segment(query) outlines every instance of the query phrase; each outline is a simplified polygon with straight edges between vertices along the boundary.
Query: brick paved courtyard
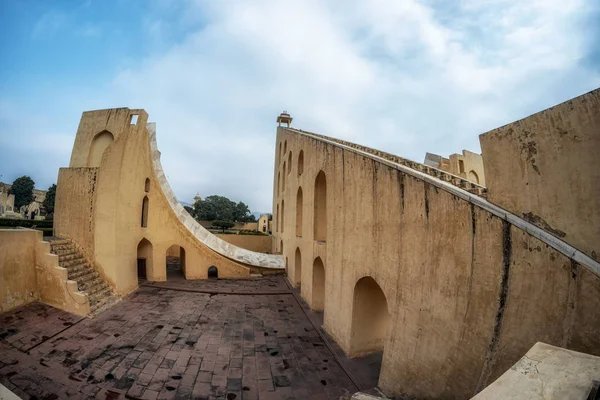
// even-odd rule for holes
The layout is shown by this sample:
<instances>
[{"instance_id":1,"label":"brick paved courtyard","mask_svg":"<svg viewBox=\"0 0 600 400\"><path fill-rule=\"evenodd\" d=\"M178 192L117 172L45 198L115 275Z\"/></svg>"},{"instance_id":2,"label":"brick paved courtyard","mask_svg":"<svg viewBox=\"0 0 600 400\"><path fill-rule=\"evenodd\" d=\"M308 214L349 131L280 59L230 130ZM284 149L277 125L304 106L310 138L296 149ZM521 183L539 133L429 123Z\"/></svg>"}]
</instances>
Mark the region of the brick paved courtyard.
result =
<instances>
[{"instance_id":1,"label":"brick paved courtyard","mask_svg":"<svg viewBox=\"0 0 600 400\"><path fill-rule=\"evenodd\" d=\"M23 398L52 399L90 398L171 399L337 399L358 390L313 326L319 326L322 316L311 312L305 313L281 276L243 281L194 281L176 280L142 287L113 308L93 320L78 317L39 303L33 303L0 315L0 382ZM334 343L333 350L362 390L376 386L381 358L378 354L360 359L348 360Z\"/></svg>"}]
</instances>

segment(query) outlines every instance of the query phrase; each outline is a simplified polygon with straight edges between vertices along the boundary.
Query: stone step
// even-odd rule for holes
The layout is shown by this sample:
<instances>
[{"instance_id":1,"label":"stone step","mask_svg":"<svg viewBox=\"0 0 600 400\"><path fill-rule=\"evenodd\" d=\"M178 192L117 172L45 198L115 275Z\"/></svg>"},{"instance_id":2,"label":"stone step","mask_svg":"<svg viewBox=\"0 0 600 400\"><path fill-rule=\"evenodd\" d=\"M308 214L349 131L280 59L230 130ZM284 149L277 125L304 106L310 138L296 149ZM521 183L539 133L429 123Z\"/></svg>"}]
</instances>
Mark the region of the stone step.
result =
<instances>
[{"instance_id":1,"label":"stone step","mask_svg":"<svg viewBox=\"0 0 600 400\"><path fill-rule=\"evenodd\" d=\"M79 283L81 283L89 281L94 279L99 278L99 274L92 269L90 268L86 268L88 269L83 269L72 274L69 274L69 279L74 280L75 280Z\"/></svg>"},{"instance_id":2,"label":"stone step","mask_svg":"<svg viewBox=\"0 0 600 400\"><path fill-rule=\"evenodd\" d=\"M65 253L57 254L59 258L59 262L64 261L73 260L71 259L81 258L81 256L78 252L74 251L73 251L69 253Z\"/></svg>"},{"instance_id":3,"label":"stone step","mask_svg":"<svg viewBox=\"0 0 600 400\"><path fill-rule=\"evenodd\" d=\"M73 274L80 271L84 269L92 269L89 265L89 264L85 262L81 262L80 264L72 265L63 268L67 268L68 272L68 273Z\"/></svg>"},{"instance_id":4,"label":"stone step","mask_svg":"<svg viewBox=\"0 0 600 400\"><path fill-rule=\"evenodd\" d=\"M110 289L110 288L107 283L99 279L99 282L94 285L90 285L84 288L80 288L79 290L84 292L85 293L89 296L93 295L97 293L106 289Z\"/></svg>"},{"instance_id":5,"label":"stone step","mask_svg":"<svg viewBox=\"0 0 600 400\"><path fill-rule=\"evenodd\" d=\"M63 239L48 238L44 240L48 241L52 246L66 245L70 245L70 241ZM51 240L46 240L49 239Z\"/></svg>"},{"instance_id":6,"label":"stone step","mask_svg":"<svg viewBox=\"0 0 600 400\"><path fill-rule=\"evenodd\" d=\"M101 301L101 299L107 298L111 296L112 292L109 287L105 287L105 288L88 295L88 299L90 303L90 306L94 305L99 302Z\"/></svg>"},{"instance_id":7,"label":"stone step","mask_svg":"<svg viewBox=\"0 0 600 400\"><path fill-rule=\"evenodd\" d=\"M66 251L67 250L75 250L74 246L71 244L55 244L51 243L51 248L53 251L62 252Z\"/></svg>"},{"instance_id":8,"label":"stone step","mask_svg":"<svg viewBox=\"0 0 600 400\"><path fill-rule=\"evenodd\" d=\"M78 283L78 287L79 291L86 292L91 291L91 289L98 285L103 284L108 286L105 282L101 277L97 277L97 278L85 281L86 282Z\"/></svg>"},{"instance_id":9,"label":"stone step","mask_svg":"<svg viewBox=\"0 0 600 400\"><path fill-rule=\"evenodd\" d=\"M109 297L103 304L94 306L95 307L91 307L91 311L89 315L88 314L88 318L94 318L118 303L122 300L118 297L113 295L113 296Z\"/></svg>"},{"instance_id":10,"label":"stone step","mask_svg":"<svg viewBox=\"0 0 600 400\"><path fill-rule=\"evenodd\" d=\"M81 264L86 264L85 259L79 255L76 257L78 258L74 258L62 261L59 260L59 265L64 268L67 268L74 267Z\"/></svg>"}]
</instances>

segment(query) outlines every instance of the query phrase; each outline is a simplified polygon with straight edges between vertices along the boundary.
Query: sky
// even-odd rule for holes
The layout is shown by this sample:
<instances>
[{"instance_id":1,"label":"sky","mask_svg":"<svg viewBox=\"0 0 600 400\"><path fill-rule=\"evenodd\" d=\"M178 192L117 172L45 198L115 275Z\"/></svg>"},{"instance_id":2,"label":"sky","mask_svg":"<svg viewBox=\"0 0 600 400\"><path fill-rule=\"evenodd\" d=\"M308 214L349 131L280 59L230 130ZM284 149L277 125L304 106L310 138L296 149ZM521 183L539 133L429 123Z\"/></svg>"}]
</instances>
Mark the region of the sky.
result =
<instances>
[{"instance_id":1,"label":"sky","mask_svg":"<svg viewBox=\"0 0 600 400\"><path fill-rule=\"evenodd\" d=\"M246 203L254 213L271 211L277 115L284 109L292 114L294 127L352 141L422 162L427 151L447 156L465 149L481 152L477 135L600 87L600 3L596 0L288 0L247 1L159 0L0 0L0 181L11 183L17 176L30 175L42 190L56 182L59 167L67 167L81 113L86 110L121 107L144 108L157 125L157 137L163 168L179 200L190 202L197 192L203 197L216 193Z\"/></svg>"}]
</instances>

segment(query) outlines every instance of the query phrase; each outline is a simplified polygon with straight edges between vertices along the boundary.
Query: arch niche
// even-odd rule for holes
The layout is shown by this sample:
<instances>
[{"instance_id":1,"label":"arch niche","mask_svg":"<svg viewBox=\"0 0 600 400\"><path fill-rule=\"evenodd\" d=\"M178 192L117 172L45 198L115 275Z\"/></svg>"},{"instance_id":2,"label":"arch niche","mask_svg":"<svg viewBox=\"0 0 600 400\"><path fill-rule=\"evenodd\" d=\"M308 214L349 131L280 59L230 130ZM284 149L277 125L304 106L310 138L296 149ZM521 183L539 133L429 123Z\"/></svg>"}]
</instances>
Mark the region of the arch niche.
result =
<instances>
[{"instance_id":1,"label":"arch niche","mask_svg":"<svg viewBox=\"0 0 600 400\"><path fill-rule=\"evenodd\" d=\"M325 294L325 272L324 265L320 257L317 257L314 261L313 265L312 282L312 301L311 308L316 311L324 310Z\"/></svg>"},{"instance_id":2,"label":"arch niche","mask_svg":"<svg viewBox=\"0 0 600 400\"><path fill-rule=\"evenodd\" d=\"M92 140L88 156L87 167L100 167L103 155L107 147L114 141L114 137L112 133L106 130L104 130L96 135Z\"/></svg>"},{"instance_id":3,"label":"arch niche","mask_svg":"<svg viewBox=\"0 0 600 400\"><path fill-rule=\"evenodd\" d=\"M137 250L137 275L139 279L147 279L148 275L153 275L148 273L152 270L153 251L153 247L150 241L144 238L138 243Z\"/></svg>"},{"instance_id":4,"label":"arch niche","mask_svg":"<svg viewBox=\"0 0 600 400\"><path fill-rule=\"evenodd\" d=\"M350 348L350 357L381 351L384 349L385 342L387 338L388 328L390 318L389 314L387 301L382 289L372 277L367 276L358 280L354 289L352 315L352 324Z\"/></svg>"},{"instance_id":5,"label":"arch niche","mask_svg":"<svg viewBox=\"0 0 600 400\"><path fill-rule=\"evenodd\" d=\"M298 189L296 200L296 236L302 237L302 226L303 204L303 194L302 189L300 186Z\"/></svg>"},{"instance_id":6,"label":"arch niche","mask_svg":"<svg viewBox=\"0 0 600 400\"><path fill-rule=\"evenodd\" d=\"M286 161L284 161L282 171L282 185L281 190L282 194L285 190L286 178Z\"/></svg>"},{"instance_id":7,"label":"arch niche","mask_svg":"<svg viewBox=\"0 0 600 400\"><path fill-rule=\"evenodd\" d=\"M292 169L292 151L290 151L289 154L287 163L288 163L287 175L288 174L290 174Z\"/></svg>"},{"instance_id":8,"label":"arch niche","mask_svg":"<svg viewBox=\"0 0 600 400\"><path fill-rule=\"evenodd\" d=\"M300 287L301 285L301 275L302 267L301 252L299 248L297 248L295 252L294 271L294 282L295 286Z\"/></svg>"},{"instance_id":9,"label":"arch niche","mask_svg":"<svg viewBox=\"0 0 600 400\"><path fill-rule=\"evenodd\" d=\"M479 178L476 172L472 170L468 172L468 179L471 181L477 183L475 184L479 184Z\"/></svg>"},{"instance_id":10,"label":"arch niche","mask_svg":"<svg viewBox=\"0 0 600 400\"><path fill-rule=\"evenodd\" d=\"M282 200L281 205L281 212L280 219L281 223L280 232L283 233L284 231L284 225L285 209L285 205L284 200Z\"/></svg>"},{"instance_id":11,"label":"arch niche","mask_svg":"<svg viewBox=\"0 0 600 400\"><path fill-rule=\"evenodd\" d=\"M314 203L314 240L319 241L326 241L327 231L327 204L326 200L327 198L327 185L324 171L320 171L315 180Z\"/></svg>"},{"instance_id":12,"label":"arch niche","mask_svg":"<svg viewBox=\"0 0 600 400\"><path fill-rule=\"evenodd\" d=\"M185 278L186 258L186 253L184 248L178 245L172 245L167 249L165 262L167 274L167 279L181 279Z\"/></svg>"},{"instance_id":13,"label":"arch niche","mask_svg":"<svg viewBox=\"0 0 600 400\"><path fill-rule=\"evenodd\" d=\"M298 156L297 168L297 172L298 176L302 175L303 171L304 163L304 155L303 150L301 150Z\"/></svg>"},{"instance_id":14,"label":"arch niche","mask_svg":"<svg viewBox=\"0 0 600 400\"><path fill-rule=\"evenodd\" d=\"M207 271L207 275L209 279L218 279L218 271L217 267L213 266L210 266Z\"/></svg>"},{"instance_id":15,"label":"arch niche","mask_svg":"<svg viewBox=\"0 0 600 400\"><path fill-rule=\"evenodd\" d=\"M148 215L149 201L148 196L144 196L142 204L141 217L141 227L145 229L148 225Z\"/></svg>"}]
</instances>

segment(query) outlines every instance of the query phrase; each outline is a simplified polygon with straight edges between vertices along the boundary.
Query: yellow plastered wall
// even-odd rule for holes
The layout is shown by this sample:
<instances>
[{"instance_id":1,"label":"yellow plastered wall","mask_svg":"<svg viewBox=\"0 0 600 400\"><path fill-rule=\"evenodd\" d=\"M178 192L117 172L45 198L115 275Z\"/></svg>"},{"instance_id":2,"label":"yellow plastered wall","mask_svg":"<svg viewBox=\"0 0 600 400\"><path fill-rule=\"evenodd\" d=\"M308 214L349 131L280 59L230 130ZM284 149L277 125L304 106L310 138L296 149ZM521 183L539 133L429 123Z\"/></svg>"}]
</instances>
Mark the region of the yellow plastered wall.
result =
<instances>
[{"instance_id":1,"label":"yellow plastered wall","mask_svg":"<svg viewBox=\"0 0 600 400\"><path fill-rule=\"evenodd\" d=\"M555 235L596 260L600 259L600 90L598 89L523 119L488 132L479 136L484 158L485 169L488 173L487 185L489 201L493 202Z\"/></svg>"},{"instance_id":2,"label":"yellow plastered wall","mask_svg":"<svg viewBox=\"0 0 600 400\"><path fill-rule=\"evenodd\" d=\"M37 282L35 266L35 243L42 238L41 232L31 230L9 229L0 229L0 312L3 312L38 299Z\"/></svg>"},{"instance_id":3,"label":"yellow plastered wall","mask_svg":"<svg viewBox=\"0 0 600 400\"><path fill-rule=\"evenodd\" d=\"M428 183L364 156L279 127L276 146L287 141L287 152L275 166L274 177L286 173L286 188L273 193L273 210L276 214L285 200L285 216L275 215L274 221L284 221L284 230L276 229L272 239L277 250L282 249L290 282L301 283L301 295L313 309L320 309L313 266L318 256L325 266L324 328L348 355L354 356L361 352L360 342L355 346L362 333L353 328L353 308L356 284L362 278L370 276L383 293L389 310L388 335L384 341L384 352L379 384L389 396L407 395L419 398L469 398L516 362L535 342L540 341L600 355L600 278L531 236L472 204ZM315 179L321 170L325 173L327 184L327 234L324 241L314 241L314 205ZM283 160L293 159L301 149L304 155L303 172L298 176L294 162L290 173L283 170ZM303 192L302 233L297 236L295 203L299 186ZM302 265L298 270L294 264L298 249Z\"/></svg>"},{"instance_id":4,"label":"yellow plastered wall","mask_svg":"<svg viewBox=\"0 0 600 400\"><path fill-rule=\"evenodd\" d=\"M110 283L119 294L124 295L138 288L137 265L137 245L144 238L151 243L152 254L151 262L147 263L147 279L154 281L166 281L166 263L167 249L174 244L186 249L186 279L206 279L208 268L213 265L218 268L220 277L238 278L249 277L250 269L244 265L219 254L200 243L178 219L160 188L152 163L149 134L146 128L147 115L143 110L111 109L84 113L78 131L71 160L71 168L60 170L59 181L68 183L57 187L56 235L70 237L79 247L87 251L96 268ZM93 169L87 166L93 138L103 131L110 131L114 139L104 151L99 166ZM147 227L141 227L142 203L147 195L149 203ZM130 124L132 115L137 115L137 124ZM146 193L146 178L151 182Z\"/></svg>"}]
</instances>

